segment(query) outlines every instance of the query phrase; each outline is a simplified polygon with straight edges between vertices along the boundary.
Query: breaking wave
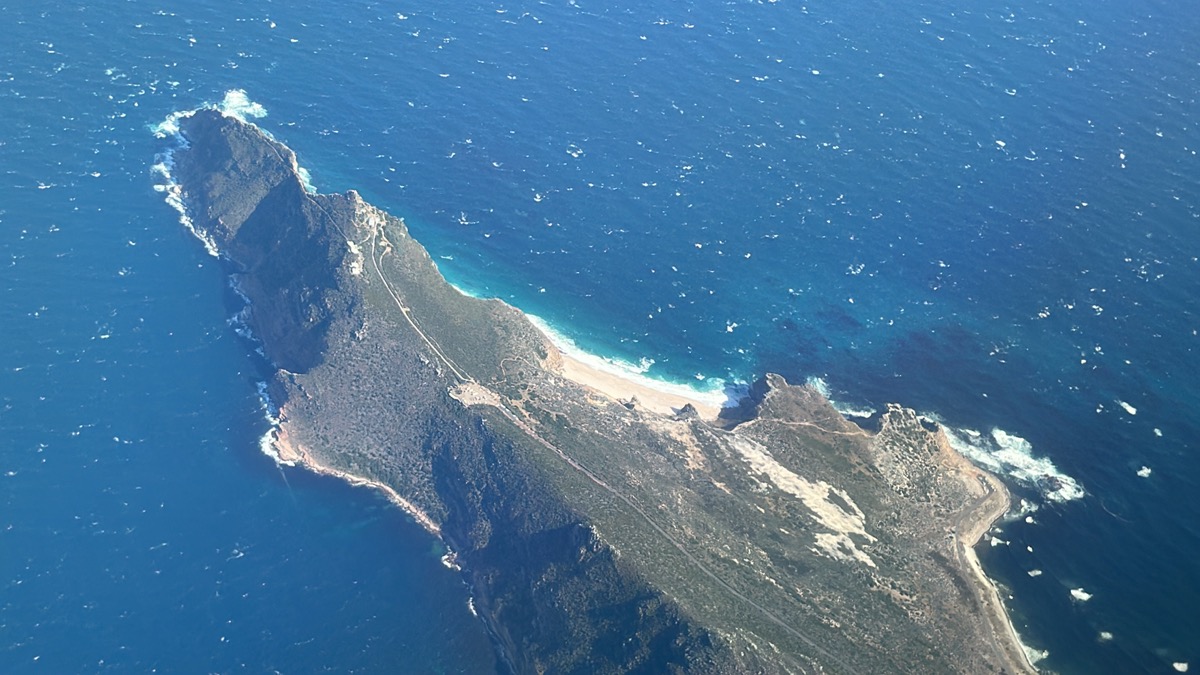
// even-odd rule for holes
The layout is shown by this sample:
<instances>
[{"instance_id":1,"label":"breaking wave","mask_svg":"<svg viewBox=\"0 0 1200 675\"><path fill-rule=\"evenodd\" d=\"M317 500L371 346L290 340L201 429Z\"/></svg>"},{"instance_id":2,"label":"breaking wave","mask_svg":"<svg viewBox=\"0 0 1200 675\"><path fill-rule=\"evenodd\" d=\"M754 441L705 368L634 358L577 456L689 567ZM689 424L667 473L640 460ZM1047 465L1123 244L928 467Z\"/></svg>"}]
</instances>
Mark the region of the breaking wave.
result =
<instances>
[{"instance_id":1,"label":"breaking wave","mask_svg":"<svg viewBox=\"0 0 1200 675\"><path fill-rule=\"evenodd\" d=\"M152 129L156 137L170 140L170 145L156 157L156 163L150 168L157 181L153 187L155 191L162 193L165 202L179 214L179 222L193 235L202 242L207 252L214 257L220 255L215 241L205 233L197 229L188 214L181 187L174 177L173 173L175 168L174 155L176 151L188 148L188 143L179 130L179 120L191 115L194 111L174 112Z\"/></svg>"},{"instance_id":2,"label":"breaking wave","mask_svg":"<svg viewBox=\"0 0 1200 675\"><path fill-rule=\"evenodd\" d=\"M1009 477L1024 485L1037 489L1046 499L1060 503L1080 499L1086 494L1082 486L1072 477L1064 473L1048 458L1034 456L1032 445L1025 439L997 428L985 434L972 429L958 429L942 425L951 446L961 454L984 468Z\"/></svg>"},{"instance_id":3,"label":"breaking wave","mask_svg":"<svg viewBox=\"0 0 1200 675\"><path fill-rule=\"evenodd\" d=\"M570 338L557 331L538 316L527 314L528 319L549 338L552 343L564 354L595 369L636 383L647 388L674 395L685 397L718 407L736 405L745 390L745 386L739 383L728 384L724 379L697 375L697 381L704 384L703 388L691 385L661 380L647 374L655 363L653 359L643 358L636 364L616 359L603 357L584 351Z\"/></svg>"},{"instance_id":4,"label":"breaking wave","mask_svg":"<svg viewBox=\"0 0 1200 675\"><path fill-rule=\"evenodd\" d=\"M1032 445L1025 439L996 427L986 434L973 429L950 427L937 414L926 414L921 417L937 423L945 432L952 448L976 464L998 475L1005 476L1023 485L1036 489L1048 500L1061 503L1081 499L1086 493L1078 481L1063 472L1048 458L1034 456ZM822 395L844 417L870 417L878 412L868 407L846 405L833 399L831 388L823 378L811 375L805 383ZM1022 499L1019 513L1012 515L1012 519L1023 519L1032 524L1037 505Z\"/></svg>"},{"instance_id":5,"label":"breaking wave","mask_svg":"<svg viewBox=\"0 0 1200 675\"><path fill-rule=\"evenodd\" d=\"M247 93L241 89L234 89L226 92L222 101L214 107L223 114L246 122L249 118L261 118L267 116L267 110L260 104L249 99Z\"/></svg>"},{"instance_id":6,"label":"breaking wave","mask_svg":"<svg viewBox=\"0 0 1200 675\"><path fill-rule=\"evenodd\" d=\"M822 377L810 376L806 381L807 385L815 390L825 398L836 411L845 417L865 419L870 418L879 412L870 407L847 404L836 400L832 397L829 385Z\"/></svg>"},{"instance_id":7,"label":"breaking wave","mask_svg":"<svg viewBox=\"0 0 1200 675\"><path fill-rule=\"evenodd\" d=\"M207 252L214 257L219 257L219 250L214 240L204 232L196 228L187 211L181 187L173 175L175 167L174 152L188 147L187 140L180 131L180 121L195 114L199 109L214 108L223 114L244 121L249 117L260 118L268 114L262 105L250 100L244 90L228 90L219 104L206 104L194 109L172 112L162 121L150 129L157 138L170 140L168 147L157 156L151 171L158 180L154 186L155 190L163 194L165 202L179 213L179 222L198 239L202 242ZM312 188L311 184L305 180L306 189ZM307 171L300 174L307 180Z\"/></svg>"}]
</instances>

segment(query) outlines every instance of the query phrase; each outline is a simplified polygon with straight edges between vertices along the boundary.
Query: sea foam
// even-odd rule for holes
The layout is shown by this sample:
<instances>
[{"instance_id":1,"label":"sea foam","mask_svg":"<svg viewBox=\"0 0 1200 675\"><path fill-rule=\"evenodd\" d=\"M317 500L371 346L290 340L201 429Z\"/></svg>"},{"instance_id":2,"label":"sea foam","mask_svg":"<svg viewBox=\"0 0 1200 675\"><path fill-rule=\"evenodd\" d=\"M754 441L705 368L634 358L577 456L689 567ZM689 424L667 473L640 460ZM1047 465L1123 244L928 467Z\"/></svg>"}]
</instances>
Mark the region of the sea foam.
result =
<instances>
[{"instance_id":1,"label":"sea foam","mask_svg":"<svg viewBox=\"0 0 1200 675\"><path fill-rule=\"evenodd\" d=\"M1020 645L1026 656L1030 664L1035 665L1039 662L1049 657L1049 650L1040 650L1029 646L1022 642L1021 641Z\"/></svg>"},{"instance_id":2,"label":"sea foam","mask_svg":"<svg viewBox=\"0 0 1200 675\"><path fill-rule=\"evenodd\" d=\"M282 459L279 454L275 443L280 424L279 411L277 407L270 398L267 381L260 381L256 383L256 388L263 411L264 418L270 426L264 434L259 438L259 446L260 452L273 460L276 465L285 466L295 466L296 462Z\"/></svg>"},{"instance_id":3,"label":"sea foam","mask_svg":"<svg viewBox=\"0 0 1200 675\"><path fill-rule=\"evenodd\" d=\"M706 377L698 380L704 383L704 388L663 380L647 375L654 363L652 359L642 358L638 364L599 356L580 349L573 340L555 329L539 317L527 314L528 319L549 338L552 343L565 355L590 367L633 382L641 386L658 391L695 400L707 404L720 407L735 405L740 398L737 393L743 390L737 384L727 385L724 379Z\"/></svg>"},{"instance_id":4,"label":"sea foam","mask_svg":"<svg viewBox=\"0 0 1200 675\"><path fill-rule=\"evenodd\" d=\"M997 428L986 434L970 429L956 429L943 425L947 438L954 449L979 465L996 473L1008 476L1025 485L1038 489L1045 498L1057 502L1064 502L1080 499L1086 494L1082 486L1072 477L1064 473L1047 457L1034 457L1032 445L1025 439Z\"/></svg>"},{"instance_id":5,"label":"sea foam","mask_svg":"<svg viewBox=\"0 0 1200 675\"><path fill-rule=\"evenodd\" d=\"M169 146L158 155L151 171L159 179L153 189L163 194L165 202L179 213L179 222L203 244L210 255L218 257L219 251L214 240L196 227L187 212L181 187L173 176L175 151L188 148L187 140L180 131L180 121L191 116L202 108L215 108L223 114L244 121L249 117L260 118L268 114L261 104L251 101L243 89L228 90L219 104L206 104L195 109L172 112L158 124L151 127L151 131L157 138L170 140ZM315 192L310 182L305 181L305 188ZM302 177L307 178L307 172L303 172Z\"/></svg>"},{"instance_id":6,"label":"sea foam","mask_svg":"<svg viewBox=\"0 0 1200 675\"><path fill-rule=\"evenodd\" d=\"M866 419L875 415L878 411L869 407L858 407L835 400L831 394L831 390L827 382L823 378L815 376L810 376L805 383L823 396L837 412L845 417L850 417Z\"/></svg>"},{"instance_id":7,"label":"sea foam","mask_svg":"<svg viewBox=\"0 0 1200 675\"><path fill-rule=\"evenodd\" d=\"M258 103L251 100L243 89L234 89L226 92L222 101L215 107L223 114L246 122L250 118L259 118L266 117L268 113L265 107Z\"/></svg>"},{"instance_id":8,"label":"sea foam","mask_svg":"<svg viewBox=\"0 0 1200 675\"><path fill-rule=\"evenodd\" d=\"M151 170L160 180L153 189L164 194L164 201L179 213L179 222L198 239L203 243L207 252L214 257L219 257L219 251L215 241L204 232L196 228L188 214L181 187L174 177L174 154L177 150L189 148L187 139L181 134L179 122L192 115L199 109L173 112L151 130L157 138L170 140L170 146L159 155ZM280 421L278 409L270 399L266 382L258 382L256 386L265 419L270 426L259 440L260 451L269 457L278 465L294 466L294 462L283 460L277 452L274 441ZM223 103L215 107L223 113L243 119L246 113L259 118L267 113L261 105L250 102L243 90L234 90L226 93ZM237 334L257 344L256 351L266 359L261 343L251 331L245 319L250 306L249 298L242 290L235 276L230 276L229 283L231 288L246 304L239 312L229 319L229 323Z\"/></svg>"},{"instance_id":9,"label":"sea foam","mask_svg":"<svg viewBox=\"0 0 1200 675\"><path fill-rule=\"evenodd\" d=\"M981 466L995 473L1007 476L1025 485L1038 489L1045 498L1057 502L1066 502L1082 498L1086 492L1075 479L1059 470L1049 458L1033 456L1032 445L1025 439L996 427L987 434L971 429L949 427L937 414L925 414L921 416L938 423L945 431L950 444L956 451ZM856 407L836 401L827 382L822 377L810 376L805 383L822 395L842 416L868 418L878 412L868 407ZM1036 506L1023 500L1020 516L1031 522Z\"/></svg>"},{"instance_id":10,"label":"sea foam","mask_svg":"<svg viewBox=\"0 0 1200 675\"><path fill-rule=\"evenodd\" d=\"M170 145L156 157L156 162L151 168L151 173L158 179L152 189L163 194L164 201L179 214L179 222L202 243L209 254L216 258L219 254L215 241L194 226L193 222L188 214L181 187L172 175L175 167L174 154L177 150L188 148L188 142L180 132L179 121L193 114L195 110L173 112L151 130L156 137L170 140Z\"/></svg>"},{"instance_id":11,"label":"sea foam","mask_svg":"<svg viewBox=\"0 0 1200 675\"><path fill-rule=\"evenodd\" d=\"M214 107L223 114L249 123L251 118L258 119L268 116L267 109L261 104L250 99L245 90L239 89L226 91L222 101ZM296 171L297 175L305 191L310 194L317 194L317 189L312 181L311 174L306 168L296 165ZM265 130L259 129L269 137L274 138L271 134Z\"/></svg>"}]
</instances>

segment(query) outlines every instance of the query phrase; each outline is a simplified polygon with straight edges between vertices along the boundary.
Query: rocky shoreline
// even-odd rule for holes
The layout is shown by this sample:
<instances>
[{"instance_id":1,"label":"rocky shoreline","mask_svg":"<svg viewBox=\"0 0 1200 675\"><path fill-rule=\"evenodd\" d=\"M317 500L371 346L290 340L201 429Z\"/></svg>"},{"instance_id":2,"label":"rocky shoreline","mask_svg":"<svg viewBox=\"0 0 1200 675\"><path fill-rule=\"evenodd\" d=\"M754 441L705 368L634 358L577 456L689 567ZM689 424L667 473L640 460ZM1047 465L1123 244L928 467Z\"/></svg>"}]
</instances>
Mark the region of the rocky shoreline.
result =
<instances>
[{"instance_id":1,"label":"rocky shoreline","mask_svg":"<svg viewBox=\"0 0 1200 675\"><path fill-rule=\"evenodd\" d=\"M464 297L451 287L401 222L355 195L306 194L292 152L251 125L208 109L178 119L187 145L175 151L175 174L193 226L214 245L250 303L246 321L278 370L267 389L281 411L274 444L281 460L379 489L453 549L502 661L513 672L1031 672L994 587L982 572L971 548L1009 505L1004 486L953 452L940 434L925 430L911 411L891 407L878 434L866 434L837 414L817 392L767 375L738 408L701 413L685 401L658 401L651 407L624 398L625 386L563 369L559 352L519 311L500 302Z\"/></svg>"}]
</instances>

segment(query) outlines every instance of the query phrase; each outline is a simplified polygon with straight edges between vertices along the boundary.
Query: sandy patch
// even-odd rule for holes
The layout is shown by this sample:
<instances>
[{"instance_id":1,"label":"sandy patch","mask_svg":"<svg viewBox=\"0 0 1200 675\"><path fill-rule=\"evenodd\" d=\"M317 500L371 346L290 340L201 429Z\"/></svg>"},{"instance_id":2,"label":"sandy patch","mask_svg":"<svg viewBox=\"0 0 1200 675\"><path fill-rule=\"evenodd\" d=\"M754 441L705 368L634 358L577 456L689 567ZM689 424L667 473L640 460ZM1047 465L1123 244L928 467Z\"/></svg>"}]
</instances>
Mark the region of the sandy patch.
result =
<instances>
[{"instance_id":1,"label":"sandy patch","mask_svg":"<svg viewBox=\"0 0 1200 675\"><path fill-rule=\"evenodd\" d=\"M561 354L562 376L617 401L625 402L635 397L640 407L665 415L674 415L681 408L688 404L693 405L704 419L716 419L720 412L720 406L681 394L663 391L617 375L597 369L566 354Z\"/></svg>"},{"instance_id":2,"label":"sandy patch","mask_svg":"<svg viewBox=\"0 0 1200 675\"><path fill-rule=\"evenodd\" d=\"M776 487L801 500L820 524L831 531L814 535L820 553L839 560L854 560L876 568L874 560L858 546L849 535L854 533L872 543L877 539L865 530L865 515L852 500L849 494L823 481L812 482L794 473L774 459L764 447L748 439L730 437L730 444L750 466L753 476L766 475Z\"/></svg>"}]
</instances>

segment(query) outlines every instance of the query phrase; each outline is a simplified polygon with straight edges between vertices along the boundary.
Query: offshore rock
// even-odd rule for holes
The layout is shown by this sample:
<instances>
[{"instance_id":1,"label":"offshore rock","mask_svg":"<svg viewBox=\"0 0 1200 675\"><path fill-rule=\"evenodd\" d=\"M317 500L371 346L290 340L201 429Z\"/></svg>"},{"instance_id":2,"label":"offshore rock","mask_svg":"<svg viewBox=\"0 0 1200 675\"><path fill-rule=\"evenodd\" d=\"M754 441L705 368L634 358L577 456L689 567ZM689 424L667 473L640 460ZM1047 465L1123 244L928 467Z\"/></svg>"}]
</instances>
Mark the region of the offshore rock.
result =
<instances>
[{"instance_id":1,"label":"offshore rock","mask_svg":"<svg viewBox=\"0 0 1200 675\"><path fill-rule=\"evenodd\" d=\"M250 305L246 320L277 370L268 391L281 412L276 444L282 458L382 488L452 549L496 646L500 668L520 673L795 672L1013 673L1031 671L992 585L983 575L971 548L1010 503L1003 485L959 456L909 410L890 406L876 435L866 433L837 414L817 392L768 374L739 407L707 419L692 405L665 416L634 402L622 403L563 376L561 355L521 312L499 301L466 298L449 285L400 220L369 205L356 194L306 194L292 152L255 126L203 109L180 121L187 144L174 151L175 172L195 228L214 242Z\"/></svg>"}]
</instances>

